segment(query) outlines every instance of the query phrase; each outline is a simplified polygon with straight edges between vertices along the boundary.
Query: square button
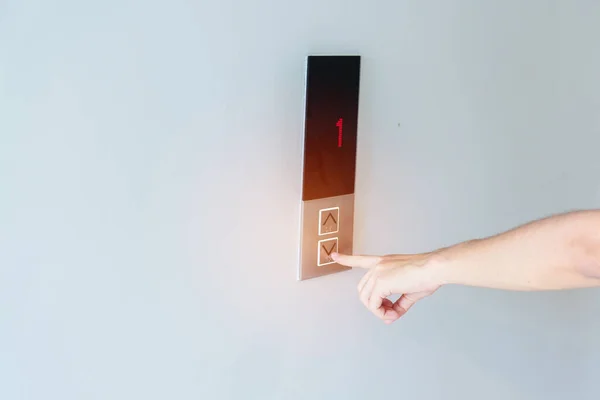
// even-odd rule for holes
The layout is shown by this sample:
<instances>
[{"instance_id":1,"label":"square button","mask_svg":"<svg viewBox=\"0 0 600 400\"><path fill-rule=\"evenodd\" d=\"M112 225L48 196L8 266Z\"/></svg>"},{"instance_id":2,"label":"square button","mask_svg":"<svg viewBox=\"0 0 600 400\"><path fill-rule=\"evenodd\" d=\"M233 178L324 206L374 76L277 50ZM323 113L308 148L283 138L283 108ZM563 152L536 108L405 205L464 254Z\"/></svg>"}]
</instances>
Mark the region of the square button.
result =
<instances>
[{"instance_id":1,"label":"square button","mask_svg":"<svg viewBox=\"0 0 600 400\"><path fill-rule=\"evenodd\" d=\"M319 212L319 236L336 233L339 231L339 207L333 207L331 208L321 209Z\"/></svg>"},{"instance_id":2,"label":"square button","mask_svg":"<svg viewBox=\"0 0 600 400\"><path fill-rule=\"evenodd\" d=\"M331 258L331 254L338 251L338 237L333 238L326 239L318 241L318 266L321 266L336 263Z\"/></svg>"}]
</instances>

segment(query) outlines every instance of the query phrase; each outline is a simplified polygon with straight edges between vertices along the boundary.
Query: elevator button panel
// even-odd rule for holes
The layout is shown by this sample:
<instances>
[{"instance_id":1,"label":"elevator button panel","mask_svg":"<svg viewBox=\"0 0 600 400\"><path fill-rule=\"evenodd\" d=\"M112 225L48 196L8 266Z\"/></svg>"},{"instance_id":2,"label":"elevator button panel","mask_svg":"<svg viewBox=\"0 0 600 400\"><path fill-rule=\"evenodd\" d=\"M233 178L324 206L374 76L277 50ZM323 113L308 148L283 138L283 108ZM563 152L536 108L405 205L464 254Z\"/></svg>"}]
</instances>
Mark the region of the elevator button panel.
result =
<instances>
[{"instance_id":1,"label":"elevator button panel","mask_svg":"<svg viewBox=\"0 0 600 400\"><path fill-rule=\"evenodd\" d=\"M302 183L299 262L297 276L300 281L351 269L333 262L331 255L335 252L352 254L353 250L354 203L356 164L359 96L361 61L360 55L311 55L307 57L306 74Z\"/></svg>"},{"instance_id":2,"label":"elevator button panel","mask_svg":"<svg viewBox=\"0 0 600 400\"><path fill-rule=\"evenodd\" d=\"M301 223L300 267L298 279L303 280L346 270L350 268L338 264L332 260L331 255L335 252L351 254L353 250L354 202L354 194L339 196L302 202L301 211L302 218Z\"/></svg>"}]
</instances>

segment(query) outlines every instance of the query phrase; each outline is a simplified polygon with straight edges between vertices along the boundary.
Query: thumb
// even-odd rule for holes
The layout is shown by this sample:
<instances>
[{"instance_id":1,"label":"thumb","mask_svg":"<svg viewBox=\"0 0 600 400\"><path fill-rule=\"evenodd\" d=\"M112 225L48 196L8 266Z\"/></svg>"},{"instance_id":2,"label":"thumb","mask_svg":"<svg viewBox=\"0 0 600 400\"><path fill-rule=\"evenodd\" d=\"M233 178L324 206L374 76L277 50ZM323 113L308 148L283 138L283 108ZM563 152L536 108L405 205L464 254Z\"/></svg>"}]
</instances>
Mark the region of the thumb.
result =
<instances>
[{"instance_id":1,"label":"thumb","mask_svg":"<svg viewBox=\"0 0 600 400\"><path fill-rule=\"evenodd\" d=\"M349 267L370 268L374 266L381 261L381 257L375 256L368 256L364 255L358 256L349 255L337 253L332 253L331 258L336 262L341 265Z\"/></svg>"}]
</instances>

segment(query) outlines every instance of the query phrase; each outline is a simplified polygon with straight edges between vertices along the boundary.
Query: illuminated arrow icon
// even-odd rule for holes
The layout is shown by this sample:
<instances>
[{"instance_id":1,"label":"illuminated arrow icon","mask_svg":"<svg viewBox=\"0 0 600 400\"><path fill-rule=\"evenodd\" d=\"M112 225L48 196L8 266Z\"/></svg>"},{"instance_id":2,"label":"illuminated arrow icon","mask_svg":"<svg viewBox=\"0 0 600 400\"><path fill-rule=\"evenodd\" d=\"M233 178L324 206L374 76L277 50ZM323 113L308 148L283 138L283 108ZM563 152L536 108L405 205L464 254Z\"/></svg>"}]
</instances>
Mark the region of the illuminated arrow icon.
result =
<instances>
[{"instance_id":1,"label":"illuminated arrow icon","mask_svg":"<svg viewBox=\"0 0 600 400\"><path fill-rule=\"evenodd\" d=\"M333 223L337 225L337 221L336 219L330 211L327 216L324 222L323 221L323 226L324 224L325 226L330 219L334 222Z\"/></svg>"},{"instance_id":2,"label":"illuminated arrow icon","mask_svg":"<svg viewBox=\"0 0 600 400\"><path fill-rule=\"evenodd\" d=\"M328 251L327 248L326 249L325 244L322 245L323 251L324 249L326 253L329 257L330 256L332 252L333 252L337 245L337 243L335 242L333 243L332 243L331 247Z\"/></svg>"},{"instance_id":3,"label":"illuminated arrow icon","mask_svg":"<svg viewBox=\"0 0 600 400\"><path fill-rule=\"evenodd\" d=\"M334 207L330 208L322 209L319 212L319 236L324 235L336 233L339 231L339 207Z\"/></svg>"},{"instance_id":4,"label":"illuminated arrow icon","mask_svg":"<svg viewBox=\"0 0 600 400\"><path fill-rule=\"evenodd\" d=\"M331 259L331 254L338 249L338 237L333 238L325 239L318 242L318 258L317 262L318 266L321 266L336 263Z\"/></svg>"}]
</instances>

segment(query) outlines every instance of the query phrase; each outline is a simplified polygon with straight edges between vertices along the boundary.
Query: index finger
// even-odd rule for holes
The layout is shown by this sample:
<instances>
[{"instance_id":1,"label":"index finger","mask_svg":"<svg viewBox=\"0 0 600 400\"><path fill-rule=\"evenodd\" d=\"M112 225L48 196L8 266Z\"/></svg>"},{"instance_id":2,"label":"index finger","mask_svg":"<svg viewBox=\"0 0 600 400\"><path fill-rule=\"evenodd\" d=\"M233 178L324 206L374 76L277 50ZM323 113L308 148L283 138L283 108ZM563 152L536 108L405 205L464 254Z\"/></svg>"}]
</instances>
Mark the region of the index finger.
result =
<instances>
[{"instance_id":1,"label":"index finger","mask_svg":"<svg viewBox=\"0 0 600 400\"><path fill-rule=\"evenodd\" d=\"M337 253L332 253L331 258L336 262L341 265L351 267L366 268L370 268L376 265L381 259L381 257L375 256L360 255L360 256L349 255Z\"/></svg>"}]
</instances>

